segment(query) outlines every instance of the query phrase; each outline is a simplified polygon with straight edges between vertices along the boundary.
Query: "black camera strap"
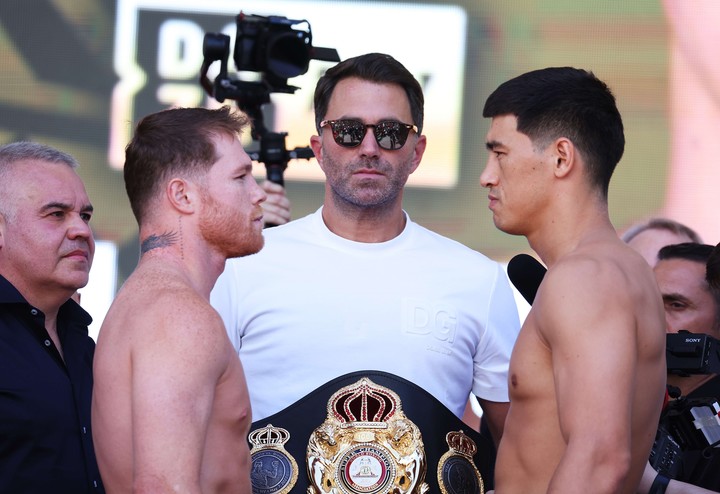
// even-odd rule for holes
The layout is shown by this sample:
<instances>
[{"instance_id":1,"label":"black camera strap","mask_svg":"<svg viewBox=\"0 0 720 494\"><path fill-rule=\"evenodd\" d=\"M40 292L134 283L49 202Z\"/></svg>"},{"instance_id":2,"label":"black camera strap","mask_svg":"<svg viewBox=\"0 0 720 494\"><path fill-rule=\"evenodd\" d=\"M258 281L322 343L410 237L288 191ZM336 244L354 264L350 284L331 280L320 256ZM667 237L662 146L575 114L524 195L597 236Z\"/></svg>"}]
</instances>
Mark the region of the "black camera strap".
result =
<instances>
[{"instance_id":1,"label":"black camera strap","mask_svg":"<svg viewBox=\"0 0 720 494\"><path fill-rule=\"evenodd\" d=\"M648 494L663 494L665 493L670 480L670 479L661 473L658 473L655 478L649 490Z\"/></svg>"}]
</instances>

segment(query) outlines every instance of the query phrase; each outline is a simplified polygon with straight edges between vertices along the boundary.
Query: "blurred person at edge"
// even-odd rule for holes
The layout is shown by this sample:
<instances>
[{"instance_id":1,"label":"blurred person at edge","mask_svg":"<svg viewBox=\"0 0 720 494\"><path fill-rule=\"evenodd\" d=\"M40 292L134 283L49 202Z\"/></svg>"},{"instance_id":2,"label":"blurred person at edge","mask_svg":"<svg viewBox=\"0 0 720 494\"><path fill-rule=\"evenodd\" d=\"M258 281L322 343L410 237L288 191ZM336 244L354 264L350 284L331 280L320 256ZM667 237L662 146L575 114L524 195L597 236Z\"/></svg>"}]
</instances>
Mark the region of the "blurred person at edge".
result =
<instances>
[{"instance_id":1,"label":"blurred person at edge","mask_svg":"<svg viewBox=\"0 0 720 494\"><path fill-rule=\"evenodd\" d=\"M95 343L87 334L91 318L72 298L76 291L87 284L95 246L90 224L93 209L82 181L76 171L78 163L72 156L51 147L31 142L15 142L0 147L0 493L59 494L103 493L92 440L91 420L92 366Z\"/></svg>"},{"instance_id":2,"label":"blurred person at edge","mask_svg":"<svg viewBox=\"0 0 720 494\"><path fill-rule=\"evenodd\" d=\"M621 234L621 239L644 257L650 266L654 267L657 262L657 253L663 246L687 242L702 243L700 235L691 228L684 224L668 218L658 217L633 224Z\"/></svg>"},{"instance_id":3,"label":"blurred person at edge","mask_svg":"<svg viewBox=\"0 0 720 494\"><path fill-rule=\"evenodd\" d=\"M654 271L663 299L668 333L676 333L683 329L692 333L707 334L717 339L720 338L720 249L701 243L688 242L661 247L659 251ZM680 479L670 479L657 473L648 462L637 494L706 494L720 490L720 450L714 448L709 452L687 451L682 455ZM696 374L688 376L682 376L668 373L668 384L679 389L681 396L689 398L715 398L720 400L720 377L715 374Z\"/></svg>"}]
</instances>

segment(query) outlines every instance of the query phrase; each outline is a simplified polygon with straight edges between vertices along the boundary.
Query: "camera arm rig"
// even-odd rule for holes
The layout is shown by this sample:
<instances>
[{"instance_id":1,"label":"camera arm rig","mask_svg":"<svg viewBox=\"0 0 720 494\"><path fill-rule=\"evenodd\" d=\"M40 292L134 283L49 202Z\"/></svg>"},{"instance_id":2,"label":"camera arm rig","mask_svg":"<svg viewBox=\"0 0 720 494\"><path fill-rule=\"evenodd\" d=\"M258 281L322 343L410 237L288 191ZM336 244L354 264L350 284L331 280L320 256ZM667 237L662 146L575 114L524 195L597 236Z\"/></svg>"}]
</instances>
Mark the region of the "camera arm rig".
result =
<instances>
[{"instance_id":1,"label":"camera arm rig","mask_svg":"<svg viewBox=\"0 0 720 494\"><path fill-rule=\"evenodd\" d=\"M242 12L236 17L237 31L234 58L237 69L263 73L260 82L233 80L228 75L228 61L230 50L230 36L217 33L206 33L203 45L203 61L200 74L200 83L206 92L221 103L226 99L234 99L239 108L247 114L253 123L251 133L252 140L259 142L259 150L247 152L252 159L265 164L268 180L284 186L284 173L290 159L310 159L315 155L310 147L297 147L291 150L286 149L287 132L272 132L265 127L262 105L270 103L270 92L293 93L299 88L287 84L287 79L307 72L310 59L340 62L336 49L313 47L310 27L307 21L290 20L285 17L248 15ZM220 72L213 83L206 76L210 65L218 59L221 63ZM307 23L307 31L297 30L291 27L300 23Z\"/></svg>"},{"instance_id":2,"label":"camera arm rig","mask_svg":"<svg viewBox=\"0 0 720 494\"><path fill-rule=\"evenodd\" d=\"M267 173L267 179L284 186L284 173L290 159L311 159L314 155L310 147L297 147L291 151L287 149L285 139L288 132L272 132L267 129L264 122L263 105L270 102L270 90L263 82L252 82L231 80L227 74L227 61L221 58L221 71L212 84L207 77L207 71L213 60L206 57L202 65L200 82L205 91L219 102L223 102L227 99L233 99L241 110L247 114L252 122L251 138L259 143L259 149L255 151L247 151L252 160L265 164ZM206 43L222 42L229 44L229 38L225 35L212 35L226 37L226 39L208 39L210 35L206 35Z\"/></svg>"}]
</instances>

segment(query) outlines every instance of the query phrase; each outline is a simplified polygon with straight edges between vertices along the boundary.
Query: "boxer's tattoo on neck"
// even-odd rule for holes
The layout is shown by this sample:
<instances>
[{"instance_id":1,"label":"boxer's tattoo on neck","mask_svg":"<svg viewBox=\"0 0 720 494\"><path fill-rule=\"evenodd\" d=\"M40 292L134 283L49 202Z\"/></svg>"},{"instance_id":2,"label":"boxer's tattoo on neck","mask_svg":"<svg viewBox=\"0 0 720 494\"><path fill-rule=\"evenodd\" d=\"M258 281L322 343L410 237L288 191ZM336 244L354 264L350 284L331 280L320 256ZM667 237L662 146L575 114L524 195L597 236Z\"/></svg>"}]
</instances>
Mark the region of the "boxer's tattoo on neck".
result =
<instances>
[{"instance_id":1,"label":"boxer's tattoo on neck","mask_svg":"<svg viewBox=\"0 0 720 494\"><path fill-rule=\"evenodd\" d=\"M141 242L141 255L153 249L167 247L176 243L177 243L178 237L177 232L168 232L158 235L153 234Z\"/></svg>"}]
</instances>

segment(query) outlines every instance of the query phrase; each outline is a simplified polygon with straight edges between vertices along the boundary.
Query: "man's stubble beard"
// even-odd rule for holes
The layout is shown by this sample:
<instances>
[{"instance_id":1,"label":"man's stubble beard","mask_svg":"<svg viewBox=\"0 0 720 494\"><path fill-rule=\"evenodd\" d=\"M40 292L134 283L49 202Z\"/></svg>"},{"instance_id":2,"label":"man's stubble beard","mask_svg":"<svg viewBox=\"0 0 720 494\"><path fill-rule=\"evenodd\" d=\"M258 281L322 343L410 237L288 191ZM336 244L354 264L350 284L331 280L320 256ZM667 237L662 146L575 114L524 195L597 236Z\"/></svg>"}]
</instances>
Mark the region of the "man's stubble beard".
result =
<instances>
[{"instance_id":1,"label":"man's stubble beard","mask_svg":"<svg viewBox=\"0 0 720 494\"><path fill-rule=\"evenodd\" d=\"M354 162L346 166L340 164L328 153L324 151L326 173L326 181L332 193L336 204L363 209L382 209L385 205L394 203L401 196L408 178L411 162L406 162L401 164L396 168L380 160L365 160ZM386 182L379 187L376 180L368 179L366 185L362 182L358 185L351 185L352 173L363 168L375 169L384 175Z\"/></svg>"},{"instance_id":2,"label":"man's stubble beard","mask_svg":"<svg viewBox=\"0 0 720 494\"><path fill-rule=\"evenodd\" d=\"M210 245L224 254L226 258L241 257L259 252L265 243L261 230L257 231L249 218L239 215L233 215L223 211L217 202L208 195L204 195L203 200L204 205L200 225L200 232L206 242Z\"/></svg>"}]
</instances>

